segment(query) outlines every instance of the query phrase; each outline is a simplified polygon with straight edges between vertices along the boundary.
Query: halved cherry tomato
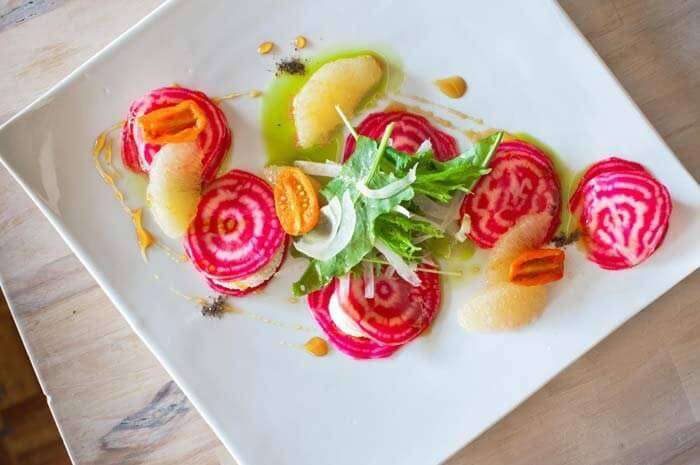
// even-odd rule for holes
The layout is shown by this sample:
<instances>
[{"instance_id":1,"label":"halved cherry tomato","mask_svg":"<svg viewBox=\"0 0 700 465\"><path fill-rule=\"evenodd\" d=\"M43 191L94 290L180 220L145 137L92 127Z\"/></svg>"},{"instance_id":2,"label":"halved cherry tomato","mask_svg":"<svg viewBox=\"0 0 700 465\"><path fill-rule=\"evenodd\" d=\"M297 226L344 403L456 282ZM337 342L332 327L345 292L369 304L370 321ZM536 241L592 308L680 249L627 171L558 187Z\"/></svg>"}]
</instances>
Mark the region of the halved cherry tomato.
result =
<instances>
[{"instance_id":1,"label":"halved cherry tomato","mask_svg":"<svg viewBox=\"0 0 700 465\"><path fill-rule=\"evenodd\" d=\"M318 222L320 209L316 190L311 179L298 168L286 167L279 170L275 182L274 193L276 212L283 229L289 234L295 236L304 234L312 230Z\"/></svg>"},{"instance_id":2,"label":"halved cherry tomato","mask_svg":"<svg viewBox=\"0 0 700 465\"><path fill-rule=\"evenodd\" d=\"M527 286L543 285L563 278L563 267L565 256L564 251L560 249L543 248L543 249L528 250L519 255L512 263L510 267L509 277L509 281L515 284Z\"/></svg>"},{"instance_id":3,"label":"halved cherry tomato","mask_svg":"<svg viewBox=\"0 0 700 465\"><path fill-rule=\"evenodd\" d=\"M207 125L207 116L194 100L184 100L176 105L155 110L138 118L138 122L141 126L145 142L162 145L168 143L177 143L194 141Z\"/></svg>"}]
</instances>

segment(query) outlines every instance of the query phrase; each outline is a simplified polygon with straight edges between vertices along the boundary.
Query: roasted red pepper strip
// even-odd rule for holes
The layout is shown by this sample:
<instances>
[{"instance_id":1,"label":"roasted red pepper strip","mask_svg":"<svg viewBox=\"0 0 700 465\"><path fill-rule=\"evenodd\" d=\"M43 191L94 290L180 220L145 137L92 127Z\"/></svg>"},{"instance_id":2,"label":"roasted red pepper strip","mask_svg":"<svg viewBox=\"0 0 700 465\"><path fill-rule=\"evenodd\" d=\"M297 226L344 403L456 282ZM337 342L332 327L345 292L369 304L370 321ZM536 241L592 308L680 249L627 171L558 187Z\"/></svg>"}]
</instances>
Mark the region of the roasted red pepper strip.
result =
<instances>
[{"instance_id":1,"label":"roasted red pepper strip","mask_svg":"<svg viewBox=\"0 0 700 465\"><path fill-rule=\"evenodd\" d=\"M205 114L194 100L184 100L176 105L155 110L138 118L138 122L142 129L144 138L147 142L162 145L168 143L177 143L194 141L207 125L207 119Z\"/></svg>"},{"instance_id":2,"label":"roasted red pepper strip","mask_svg":"<svg viewBox=\"0 0 700 465\"><path fill-rule=\"evenodd\" d=\"M528 250L519 255L510 266L509 281L515 284L527 286L543 285L561 279L563 276L565 254L563 250L557 249L544 248L542 249Z\"/></svg>"}]
</instances>

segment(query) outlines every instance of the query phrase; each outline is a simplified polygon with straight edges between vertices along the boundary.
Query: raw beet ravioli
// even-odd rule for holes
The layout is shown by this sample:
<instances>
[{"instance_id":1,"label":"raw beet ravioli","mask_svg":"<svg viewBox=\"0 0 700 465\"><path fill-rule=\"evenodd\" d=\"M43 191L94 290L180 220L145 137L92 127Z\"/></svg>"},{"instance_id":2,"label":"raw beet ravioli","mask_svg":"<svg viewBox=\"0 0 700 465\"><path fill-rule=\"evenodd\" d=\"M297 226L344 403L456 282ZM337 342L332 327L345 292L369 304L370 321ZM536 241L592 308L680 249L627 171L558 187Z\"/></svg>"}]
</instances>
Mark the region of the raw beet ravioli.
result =
<instances>
[{"instance_id":1,"label":"raw beet ravioli","mask_svg":"<svg viewBox=\"0 0 700 465\"><path fill-rule=\"evenodd\" d=\"M394 127L391 137L391 146L397 150L411 154L415 153L421 144L426 140L430 141L434 151L436 159L443 161L453 158L460 153L455 139L450 135L438 129L422 116L413 113L402 111L392 111L390 112L378 112L370 114L357 126L356 131L361 135L375 139L380 139L387 125L394 122ZM355 149L355 140L350 134L346 141L343 158L344 161L348 159Z\"/></svg>"},{"instance_id":2,"label":"raw beet ravioli","mask_svg":"<svg viewBox=\"0 0 700 465\"><path fill-rule=\"evenodd\" d=\"M422 283L415 288L395 274L388 275L384 273L375 280L375 294L373 298L365 298L365 282L361 276L349 276L342 280L336 279L326 287L309 295L308 304L313 315L334 346L342 352L354 358L361 359L384 358L392 354L401 347L421 334L432 322L439 312L441 301L441 288L438 274L425 271L416 271ZM341 331L331 319L328 307L331 297L335 294L343 311L354 321L366 336L362 337L351 336ZM420 266L428 270L434 266L425 263Z\"/></svg>"},{"instance_id":3,"label":"raw beet ravioli","mask_svg":"<svg viewBox=\"0 0 700 465\"><path fill-rule=\"evenodd\" d=\"M469 236L476 244L483 248L489 248L523 216L548 211L551 219L544 242L549 242L560 224L561 198L560 184L552 162L548 156L535 146L520 140L510 140L500 144L490 164L491 172L478 180L471 193L466 196L461 207L461 214L471 216L471 229Z\"/></svg>"},{"instance_id":4,"label":"raw beet ravioli","mask_svg":"<svg viewBox=\"0 0 700 465\"><path fill-rule=\"evenodd\" d=\"M640 164L613 157L594 164L585 172L576 190L570 199L569 208L578 218L588 252L588 258L604 269L617 270L636 266L654 253L662 243L667 232L672 208L672 201L667 188L652 175Z\"/></svg>"},{"instance_id":5,"label":"raw beet ravioli","mask_svg":"<svg viewBox=\"0 0 700 465\"><path fill-rule=\"evenodd\" d=\"M229 289L219 283L246 279L263 269L286 243L286 236L276 215L272 189L264 180L250 173L240 170L232 170L211 183L205 190L197 208L196 215L189 227L184 240L185 249L196 269L203 275L214 290L237 296L250 292Z\"/></svg>"},{"instance_id":6,"label":"raw beet ravioli","mask_svg":"<svg viewBox=\"0 0 700 465\"><path fill-rule=\"evenodd\" d=\"M137 121L139 117L158 109L176 105L185 100L193 100L203 111L207 119L207 125L197 139L203 154L203 179L205 183L214 179L226 153L231 145L232 135L225 116L221 109L207 96L201 92L181 87L166 87L153 90L131 104L128 115L122 128L122 157L124 165L134 172L147 174L154 159L162 145L149 143L145 141Z\"/></svg>"}]
</instances>

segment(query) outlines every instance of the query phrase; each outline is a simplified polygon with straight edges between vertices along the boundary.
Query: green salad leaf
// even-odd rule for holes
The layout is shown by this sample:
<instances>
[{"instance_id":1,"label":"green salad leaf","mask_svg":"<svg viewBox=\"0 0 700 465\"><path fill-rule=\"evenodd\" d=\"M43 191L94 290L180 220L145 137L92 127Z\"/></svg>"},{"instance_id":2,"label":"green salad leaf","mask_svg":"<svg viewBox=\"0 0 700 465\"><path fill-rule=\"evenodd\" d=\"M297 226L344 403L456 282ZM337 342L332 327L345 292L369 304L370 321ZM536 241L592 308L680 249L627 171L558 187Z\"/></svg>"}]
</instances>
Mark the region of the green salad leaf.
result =
<instances>
[{"instance_id":1,"label":"green salad leaf","mask_svg":"<svg viewBox=\"0 0 700 465\"><path fill-rule=\"evenodd\" d=\"M307 269L300 279L292 285L295 296L301 296L322 288L335 277L343 276L357 269L361 262L376 256L374 245L379 238L405 261L420 262L426 253L425 244L444 238L444 233L438 226L421 218L405 216L406 210L417 210L411 201L416 194L422 194L440 203L447 203L458 193L467 192L481 176L489 172L489 163L503 137L502 131L477 142L467 151L448 161L437 161L431 148L413 155L405 154L386 145L393 125L389 125L380 143L363 136L358 136L354 153L342 167L338 176L332 179L320 192L327 202L348 192L353 203L357 219L352 237L347 246L330 259L323 261L311 258ZM358 184L363 183L369 188L378 189L405 177L413 168L416 172L416 180L404 189L386 198L369 198L358 191ZM404 213L395 211L400 206Z\"/></svg>"},{"instance_id":2,"label":"green salad leaf","mask_svg":"<svg viewBox=\"0 0 700 465\"><path fill-rule=\"evenodd\" d=\"M414 262L420 262L424 248L420 244L430 239L445 237L443 233L438 227L426 221L414 218L410 218L398 213L393 212L379 216L375 223L375 233L376 237L380 238L395 252L407 261Z\"/></svg>"},{"instance_id":3,"label":"green salad leaf","mask_svg":"<svg viewBox=\"0 0 700 465\"><path fill-rule=\"evenodd\" d=\"M381 160L384 151L380 145L372 139L360 136L357 141L356 148L351 158L342 168L340 174L325 186L320 192L327 201L334 197L340 197L347 191L354 203L357 219L351 241L344 249L329 260L322 261L310 259L309 266L303 276L293 286L294 295L301 296L318 289L329 283L333 277L346 275L373 249L375 241L375 221L380 215L391 212L398 205L413 198L415 192L409 187L386 199L372 199L361 195L357 188L357 183L369 181L376 187L386 185L399 179L394 173L386 173L379 170L377 160Z\"/></svg>"},{"instance_id":4,"label":"green salad leaf","mask_svg":"<svg viewBox=\"0 0 700 465\"><path fill-rule=\"evenodd\" d=\"M419 153L414 156L397 151L391 148L387 148L383 169L404 176L414 165L418 165L416 181L411 185L416 194L422 194L436 201L447 204L458 191L467 192L481 176L489 172L488 165L503 137L503 132L499 132L478 141L467 151L448 161L442 162L435 159L432 149Z\"/></svg>"}]
</instances>

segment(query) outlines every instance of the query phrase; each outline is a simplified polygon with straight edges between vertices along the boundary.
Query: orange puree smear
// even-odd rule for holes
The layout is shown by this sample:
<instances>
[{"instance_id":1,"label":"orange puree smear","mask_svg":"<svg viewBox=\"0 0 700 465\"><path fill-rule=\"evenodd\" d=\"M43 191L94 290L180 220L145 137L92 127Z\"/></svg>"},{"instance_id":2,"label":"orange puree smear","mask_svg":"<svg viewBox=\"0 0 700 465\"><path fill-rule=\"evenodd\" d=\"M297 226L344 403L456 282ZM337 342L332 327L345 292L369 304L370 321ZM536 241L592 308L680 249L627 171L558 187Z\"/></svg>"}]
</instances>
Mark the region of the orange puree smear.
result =
<instances>
[{"instance_id":1,"label":"orange puree smear","mask_svg":"<svg viewBox=\"0 0 700 465\"><path fill-rule=\"evenodd\" d=\"M418 102L430 105L444 110L448 113L461 119L465 120L469 120L477 124L482 125L484 124L484 120L481 118L473 116L451 107L434 102L426 98L419 96L413 95L399 94L404 97L412 100Z\"/></svg>"},{"instance_id":2,"label":"orange puree smear","mask_svg":"<svg viewBox=\"0 0 700 465\"><path fill-rule=\"evenodd\" d=\"M253 89L249 91L244 91L232 92L220 97L215 97L211 99L213 102L218 103L225 100L231 100L236 99L240 97L246 96L252 98L256 98L262 96L263 92L257 89Z\"/></svg>"},{"instance_id":3,"label":"orange puree smear","mask_svg":"<svg viewBox=\"0 0 700 465\"><path fill-rule=\"evenodd\" d=\"M142 209L138 209L132 210L126 203L124 194L115 182L115 178L119 176L111 162L112 156L112 142L109 137L109 133L119 128L124 123L121 122L104 131L98 136L93 146L92 155L95 167L98 173L102 179L112 190L123 211L128 215L132 222L134 227L140 251L144 260L147 261L147 250L157 242L152 233L143 226L142 217ZM102 164L102 154L105 153L105 161L110 168L111 173L107 172Z\"/></svg>"},{"instance_id":4,"label":"orange puree smear","mask_svg":"<svg viewBox=\"0 0 700 465\"><path fill-rule=\"evenodd\" d=\"M476 131L471 129L467 129L463 131L466 136L472 141L477 141L484 138L489 136L500 131L497 129L490 128L485 130L480 131Z\"/></svg>"},{"instance_id":5,"label":"orange puree smear","mask_svg":"<svg viewBox=\"0 0 700 465\"><path fill-rule=\"evenodd\" d=\"M421 115L436 122L445 127L453 129L458 129L455 124L448 120L439 116L432 112L417 106L408 105L398 101L392 100L386 108L385 111L407 111Z\"/></svg>"},{"instance_id":6,"label":"orange puree smear","mask_svg":"<svg viewBox=\"0 0 700 465\"><path fill-rule=\"evenodd\" d=\"M155 240L153 236L142 224L142 207L132 211L131 214L132 221L136 232L138 244L144 261L148 261L146 253L147 249L155 243Z\"/></svg>"}]
</instances>

